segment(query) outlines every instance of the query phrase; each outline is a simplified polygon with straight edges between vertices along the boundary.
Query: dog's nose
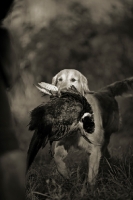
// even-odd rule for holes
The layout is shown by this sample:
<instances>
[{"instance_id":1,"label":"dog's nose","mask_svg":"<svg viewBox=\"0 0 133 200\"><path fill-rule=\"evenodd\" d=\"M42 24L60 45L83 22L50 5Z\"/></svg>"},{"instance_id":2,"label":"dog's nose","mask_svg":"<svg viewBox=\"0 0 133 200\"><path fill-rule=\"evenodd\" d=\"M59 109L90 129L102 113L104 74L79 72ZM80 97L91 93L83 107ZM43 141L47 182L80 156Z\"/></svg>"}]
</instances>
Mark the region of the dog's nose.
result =
<instances>
[{"instance_id":1,"label":"dog's nose","mask_svg":"<svg viewBox=\"0 0 133 200\"><path fill-rule=\"evenodd\" d=\"M69 85L70 86L66 85L68 86L65 85L63 86L58 87L59 92L62 91L69 89L70 89L71 86Z\"/></svg>"}]
</instances>

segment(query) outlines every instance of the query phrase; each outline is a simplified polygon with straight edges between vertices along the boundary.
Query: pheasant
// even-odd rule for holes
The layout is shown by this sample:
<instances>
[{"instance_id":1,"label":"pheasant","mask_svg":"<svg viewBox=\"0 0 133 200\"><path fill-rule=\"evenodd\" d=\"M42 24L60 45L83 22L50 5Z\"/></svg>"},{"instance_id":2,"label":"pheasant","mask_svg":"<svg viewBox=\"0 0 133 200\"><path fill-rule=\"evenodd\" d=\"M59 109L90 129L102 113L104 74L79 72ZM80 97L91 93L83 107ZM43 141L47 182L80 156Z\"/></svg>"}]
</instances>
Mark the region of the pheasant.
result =
<instances>
[{"instance_id":1,"label":"pheasant","mask_svg":"<svg viewBox=\"0 0 133 200\"><path fill-rule=\"evenodd\" d=\"M70 136L74 131L81 128L83 130L83 127L88 133L92 133L94 130L94 126L93 113L92 109L90 105L87 101L85 97L80 94L74 86L73 86L69 89L65 89L63 90L59 93L57 88L54 86L49 84L45 84L45 86L43 82L43 88L38 88L42 92L50 95L50 100L46 103L44 105L44 103L40 105L31 111L31 116L30 114L31 119L29 125L29 129L30 131L34 131L34 133L29 146L27 160L27 170L28 170L32 163L36 155L41 147L44 148L48 142L49 141L51 146L53 141L57 141L62 139L64 137ZM87 117L87 119L89 115L89 127L82 123L83 122L87 120L84 120L83 116ZM82 133L83 135L83 131L81 131ZM42 86L41 83L40 86ZM86 115L83 114L88 114Z\"/></svg>"}]
</instances>

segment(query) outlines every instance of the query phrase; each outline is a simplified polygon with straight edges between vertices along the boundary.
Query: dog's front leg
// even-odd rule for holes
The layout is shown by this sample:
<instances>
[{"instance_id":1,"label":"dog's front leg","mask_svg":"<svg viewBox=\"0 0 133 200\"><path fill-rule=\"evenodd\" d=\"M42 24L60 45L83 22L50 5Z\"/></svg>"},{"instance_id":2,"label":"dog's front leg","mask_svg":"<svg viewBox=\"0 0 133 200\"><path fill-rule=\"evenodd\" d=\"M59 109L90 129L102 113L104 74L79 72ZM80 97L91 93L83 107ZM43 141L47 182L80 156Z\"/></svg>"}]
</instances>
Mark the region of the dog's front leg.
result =
<instances>
[{"instance_id":1,"label":"dog's front leg","mask_svg":"<svg viewBox=\"0 0 133 200\"><path fill-rule=\"evenodd\" d=\"M96 182L97 174L98 176L99 167L101 156L101 148L98 146L94 146L93 144L92 148L91 153L89 157L89 166L88 177L88 181L91 186L94 186Z\"/></svg>"},{"instance_id":2,"label":"dog's front leg","mask_svg":"<svg viewBox=\"0 0 133 200\"><path fill-rule=\"evenodd\" d=\"M55 151L54 158L57 168L58 171L64 178L69 179L69 173L65 163L64 160L68 153L67 150L66 151L63 145L60 146L58 143L59 142L56 142Z\"/></svg>"}]
</instances>

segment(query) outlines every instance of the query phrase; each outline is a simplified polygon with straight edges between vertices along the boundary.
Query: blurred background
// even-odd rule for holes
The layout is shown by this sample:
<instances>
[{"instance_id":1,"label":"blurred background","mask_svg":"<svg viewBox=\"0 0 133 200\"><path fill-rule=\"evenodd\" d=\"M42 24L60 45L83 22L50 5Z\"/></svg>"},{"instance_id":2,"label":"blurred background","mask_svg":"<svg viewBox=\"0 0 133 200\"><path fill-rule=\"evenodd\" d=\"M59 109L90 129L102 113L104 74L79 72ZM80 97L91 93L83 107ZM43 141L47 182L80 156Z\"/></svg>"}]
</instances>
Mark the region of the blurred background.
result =
<instances>
[{"instance_id":1,"label":"blurred background","mask_svg":"<svg viewBox=\"0 0 133 200\"><path fill-rule=\"evenodd\" d=\"M106 85L116 81L124 79L133 75L133 1L129 0L100 0L41 0L15 0L14 5L12 10L4 21L4 25L10 30L18 65L19 76L12 87L8 92L16 129L16 133L19 140L20 146L26 152L32 135L27 126L30 119L30 111L45 100L35 86L39 82L43 81L51 83L52 77L61 70L67 68L77 69L87 77L90 90L97 90ZM118 98L122 121L120 131L116 134L112 135L110 146L110 148L115 149L117 154L118 149L123 149L133 143L133 98L121 99L123 98Z\"/></svg>"}]
</instances>

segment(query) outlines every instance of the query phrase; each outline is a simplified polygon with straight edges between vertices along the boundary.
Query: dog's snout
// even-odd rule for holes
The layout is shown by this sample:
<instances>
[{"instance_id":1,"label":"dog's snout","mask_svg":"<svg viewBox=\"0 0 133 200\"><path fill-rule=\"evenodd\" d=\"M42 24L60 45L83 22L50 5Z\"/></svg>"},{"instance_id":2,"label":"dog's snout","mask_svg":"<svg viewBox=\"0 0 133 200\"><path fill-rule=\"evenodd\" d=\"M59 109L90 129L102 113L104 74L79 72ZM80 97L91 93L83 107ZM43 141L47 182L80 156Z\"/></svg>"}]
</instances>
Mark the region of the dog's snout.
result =
<instances>
[{"instance_id":1,"label":"dog's snout","mask_svg":"<svg viewBox=\"0 0 133 200\"><path fill-rule=\"evenodd\" d=\"M58 87L59 92L60 91L68 89L71 89L69 88L73 85L65 85Z\"/></svg>"},{"instance_id":2,"label":"dog's snout","mask_svg":"<svg viewBox=\"0 0 133 200\"><path fill-rule=\"evenodd\" d=\"M65 87L59 87L58 90L60 92L69 88Z\"/></svg>"}]
</instances>

